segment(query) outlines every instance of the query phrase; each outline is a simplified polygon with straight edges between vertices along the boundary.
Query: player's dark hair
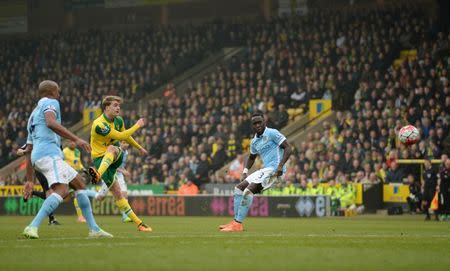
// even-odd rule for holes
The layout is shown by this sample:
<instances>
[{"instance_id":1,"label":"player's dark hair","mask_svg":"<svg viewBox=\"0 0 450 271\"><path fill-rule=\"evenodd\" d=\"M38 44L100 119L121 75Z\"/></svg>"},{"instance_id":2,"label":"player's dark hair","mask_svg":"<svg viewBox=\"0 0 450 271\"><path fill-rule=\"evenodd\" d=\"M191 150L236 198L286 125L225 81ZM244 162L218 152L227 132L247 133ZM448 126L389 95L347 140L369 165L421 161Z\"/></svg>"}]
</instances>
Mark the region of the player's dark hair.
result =
<instances>
[{"instance_id":1,"label":"player's dark hair","mask_svg":"<svg viewBox=\"0 0 450 271\"><path fill-rule=\"evenodd\" d=\"M255 111L252 115L252 119L254 117L258 117L259 116L264 118L264 115L262 111Z\"/></svg>"}]
</instances>

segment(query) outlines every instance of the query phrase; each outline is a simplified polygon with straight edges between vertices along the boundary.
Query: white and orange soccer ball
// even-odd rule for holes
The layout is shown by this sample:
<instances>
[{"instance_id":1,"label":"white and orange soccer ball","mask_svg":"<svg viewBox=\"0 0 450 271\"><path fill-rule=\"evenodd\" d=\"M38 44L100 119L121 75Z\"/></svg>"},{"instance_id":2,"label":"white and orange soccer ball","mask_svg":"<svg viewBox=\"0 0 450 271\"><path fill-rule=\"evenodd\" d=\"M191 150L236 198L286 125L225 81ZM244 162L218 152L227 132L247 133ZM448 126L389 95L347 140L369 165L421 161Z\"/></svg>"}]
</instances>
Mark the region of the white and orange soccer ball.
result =
<instances>
[{"instance_id":1,"label":"white and orange soccer ball","mask_svg":"<svg viewBox=\"0 0 450 271\"><path fill-rule=\"evenodd\" d=\"M416 143L420 140L420 135L419 130L415 127L411 125L407 125L407 126L402 127L399 131L398 135L399 141L406 145L412 145Z\"/></svg>"}]
</instances>

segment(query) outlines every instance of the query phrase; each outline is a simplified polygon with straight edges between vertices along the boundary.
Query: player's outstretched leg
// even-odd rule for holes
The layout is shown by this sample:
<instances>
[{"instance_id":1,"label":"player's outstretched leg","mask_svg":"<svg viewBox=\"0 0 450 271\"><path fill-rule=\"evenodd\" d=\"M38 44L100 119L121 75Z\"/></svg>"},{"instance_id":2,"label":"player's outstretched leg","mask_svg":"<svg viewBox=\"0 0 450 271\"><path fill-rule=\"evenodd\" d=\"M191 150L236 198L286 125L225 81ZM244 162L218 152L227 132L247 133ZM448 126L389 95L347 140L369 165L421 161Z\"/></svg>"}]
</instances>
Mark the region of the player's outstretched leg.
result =
<instances>
[{"instance_id":1,"label":"player's outstretched leg","mask_svg":"<svg viewBox=\"0 0 450 271\"><path fill-rule=\"evenodd\" d=\"M86 220L86 223L89 228L89 233L88 237L94 238L101 237L106 237L110 238L114 236L102 230L97 224L93 215L90 201L88 197L85 189L84 178L78 173L75 178L70 182L71 186L76 190L75 195L77 199L80 210L81 209L83 216Z\"/></svg>"},{"instance_id":2,"label":"player's outstretched leg","mask_svg":"<svg viewBox=\"0 0 450 271\"><path fill-rule=\"evenodd\" d=\"M251 208L253 201L254 194L258 193L263 190L261 184L257 183L250 183L244 190L242 196L241 202L238 206L238 208L234 221L227 225L225 228L221 229L222 232L239 232L244 230L242 223L246 217L250 208Z\"/></svg>"},{"instance_id":3,"label":"player's outstretched leg","mask_svg":"<svg viewBox=\"0 0 450 271\"><path fill-rule=\"evenodd\" d=\"M235 217L234 221L229 224L229 225L222 229L220 230L223 232L239 232L244 230L242 223L246 216L252 204L253 200L253 194L250 190L246 189L245 189L243 193L243 197L241 201L241 204L239 205L237 214Z\"/></svg>"},{"instance_id":4,"label":"player's outstretched leg","mask_svg":"<svg viewBox=\"0 0 450 271\"><path fill-rule=\"evenodd\" d=\"M227 227L233 223L237 218L239 210L239 205L240 207L243 196L243 191L237 186L234 191L234 220L233 220L227 224L220 225L219 228L219 229L223 229Z\"/></svg>"},{"instance_id":5,"label":"player's outstretched leg","mask_svg":"<svg viewBox=\"0 0 450 271\"><path fill-rule=\"evenodd\" d=\"M85 219L90 231L88 237L106 237L110 238L114 236L102 230L97 224L93 215L91 205L88 197L85 190L78 190L74 193L76 193L76 197L79 205L79 207L82 211L82 214Z\"/></svg>"},{"instance_id":6,"label":"player's outstretched leg","mask_svg":"<svg viewBox=\"0 0 450 271\"><path fill-rule=\"evenodd\" d=\"M32 191L32 195L40 198L44 200L47 198L46 193L42 191ZM61 225L56 219L53 214L52 212L48 217L49 219L49 225Z\"/></svg>"},{"instance_id":7,"label":"player's outstretched leg","mask_svg":"<svg viewBox=\"0 0 450 271\"><path fill-rule=\"evenodd\" d=\"M98 167L98 171L95 167L89 167L88 172L91 177L91 179L92 183L96 184L100 183L101 180L103 175L114 161L116 157L120 156L120 150L113 146L109 146L106 151Z\"/></svg>"},{"instance_id":8,"label":"player's outstretched leg","mask_svg":"<svg viewBox=\"0 0 450 271\"><path fill-rule=\"evenodd\" d=\"M128 201L128 194L127 185L126 185L124 176L121 172L119 175L119 172L116 176L117 178L117 182L119 185L123 198L127 199ZM133 222L126 213L122 211L121 213L122 215L122 222L124 223Z\"/></svg>"},{"instance_id":9,"label":"player's outstretched leg","mask_svg":"<svg viewBox=\"0 0 450 271\"><path fill-rule=\"evenodd\" d=\"M32 195L35 196L42 198L44 200L52 193L51 189L49 187L47 178L41 173L39 171L35 171L36 178L37 178L40 184L43 189L43 191L32 191ZM49 216L49 225L61 225L55 218L52 212Z\"/></svg>"},{"instance_id":10,"label":"player's outstretched leg","mask_svg":"<svg viewBox=\"0 0 450 271\"><path fill-rule=\"evenodd\" d=\"M126 214L128 218L132 220L137 226L139 231L147 232L151 232L152 228L144 223L143 222L134 212L128 202L128 200L122 197L122 198L116 201L116 205L118 206L120 211Z\"/></svg>"},{"instance_id":11,"label":"player's outstretched leg","mask_svg":"<svg viewBox=\"0 0 450 271\"><path fill-rule=\"evenodd\" d=\"M111 185L110 189L114 196L116 200L116 204L119 208L120 211L125 213L137 226L139 231L147 232L151 232L152 228L144 223L143 222L134 212L129 204L128 200L124 197L117 181L116 181Z\"/></svg>"},{"instance_id":12,"label":"player's outstretched leg","mask_svg":"<svg viewBox=\"0 0 450 271\"><path fill-rule=\"evenodd\" d=\"M243 191L248 187L249 183L248 181L244 180L235 187L234 194L234 220L233 220L227 224L221 225L219 227L220 231L221 230L235 223L238 217L239 212L239 208L241 204L243 197Z\"/></svg>"},{"instance_id":13,"label":"player's outstretched leg","mask_svg":"<svg viewBox=\"0 0 450 271\"><path fill-rule=\"evenodd\" d=\"M77 217L77 222L82 223L86 223L86 220L83 215L82 212L81 208L79 207L77 197L75 197L73 201L75 209L76 209ZM89 198L95 198L97 194L97 192L90 190L84 190L84 191Z\"/></svg>"},{"instance_id":14,"label":"player's outstretched leg","mask_svg":"<svg viewBox=\"0 0 450 271\"><path fill-rule=\"evenodd\" d=\"M39 238L38 233L38 229L43 219L53 213L63 200L63 199L60 195L56 193L52 193L49 197L46 198L39 211L31 223L24 229L23 234L26 238L33 239L37 239Z\"/></svg>"}]
</instances>

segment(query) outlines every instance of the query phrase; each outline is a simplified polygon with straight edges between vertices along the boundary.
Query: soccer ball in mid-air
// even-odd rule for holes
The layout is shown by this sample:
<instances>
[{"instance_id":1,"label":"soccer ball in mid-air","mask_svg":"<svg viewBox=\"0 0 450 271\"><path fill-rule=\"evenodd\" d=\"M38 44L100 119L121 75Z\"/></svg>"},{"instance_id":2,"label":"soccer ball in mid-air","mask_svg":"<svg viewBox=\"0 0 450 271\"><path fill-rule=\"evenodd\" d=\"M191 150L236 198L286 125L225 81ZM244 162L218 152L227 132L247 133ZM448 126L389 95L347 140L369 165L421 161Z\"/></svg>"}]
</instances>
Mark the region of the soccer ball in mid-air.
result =
<instances>
[{"instance_id":1,"label":"soccer ball in mid-air","mask_svg":"<svg viewBox=\"0 0 450 271\"><path fill-rule=\"evenodd\" d=\"M411 125L407 125L407 126L402 127L399 132L398 135L400 142L401 142L406 145L410 145L414 144L418 142L420 138L420 134L418 129L415 127Z\"/></svg>"}]
</instances>

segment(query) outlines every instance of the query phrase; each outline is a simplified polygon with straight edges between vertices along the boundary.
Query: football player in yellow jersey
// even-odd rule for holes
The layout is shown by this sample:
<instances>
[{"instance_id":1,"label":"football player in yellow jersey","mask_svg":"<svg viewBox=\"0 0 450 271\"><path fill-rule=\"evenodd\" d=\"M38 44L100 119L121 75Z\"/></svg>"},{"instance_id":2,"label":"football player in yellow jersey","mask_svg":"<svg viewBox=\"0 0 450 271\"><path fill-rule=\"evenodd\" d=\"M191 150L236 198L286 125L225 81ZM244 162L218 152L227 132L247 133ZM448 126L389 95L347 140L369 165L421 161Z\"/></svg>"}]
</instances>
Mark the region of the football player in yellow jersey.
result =
<instances>
[{"instance_id":1,"label":"football player in yellow jersey","mask_svg":"<svg viewBox=\"0 0 450 271\"><path fill-rule=\"evenodd\" d=\"M75 142L71 141L69 141L66 147L63 149L64 159L72 168L79 172L80 172L84 170L84 166L82 165L81 158L81 154L80 150L76 148L76 146Z\"/></svg>"},{"instance_id":2,"label":"football player in yellow jersey","mask_svg":"<svg viewBox=\"0 0 450 271\"><path fill-rule=\"evenodd\" d=\"M80 150L77 149L76 146L75 142L71 141L69 141L69 142L65 148L63 149L64 159L69 165L70 166L78 172L81 173L84 169L84 168L81 161L81 154ZM78 205L78 203L76 198L75 196L73 200L77 215L77 221L81 223L85 223L86 221L82 214L82 212Z\"/></svg>"},{"instance_id":3,"label":"football player in yellow jersey","mask_svg":"<svg viewBox=\"0 0 450 271\"><path fill-rule=\"evenodd\" d=\"M140 151L141 155L146 155L147 151L136 142L131 136L136 131L145 125L144 119L140 119L130 129L125 129L124 122L120 115L120 107L123 100L117 96L106 96L102 102L102 108L103 114L94 121L91 128L91 140L90 142L92 150L91 154L95 167L89 167L88 172L91 177L94 184L99 184L101 180L108 186L113 195L120 210L126 214L132 221L138 225L138 230L149 232L153 230L139 218L132 210L127 200L122 193L119 185L116 181L116 172L122 163L123 157L123 153L118 142L124 140Z\"/></svg>"}]
</instances>

